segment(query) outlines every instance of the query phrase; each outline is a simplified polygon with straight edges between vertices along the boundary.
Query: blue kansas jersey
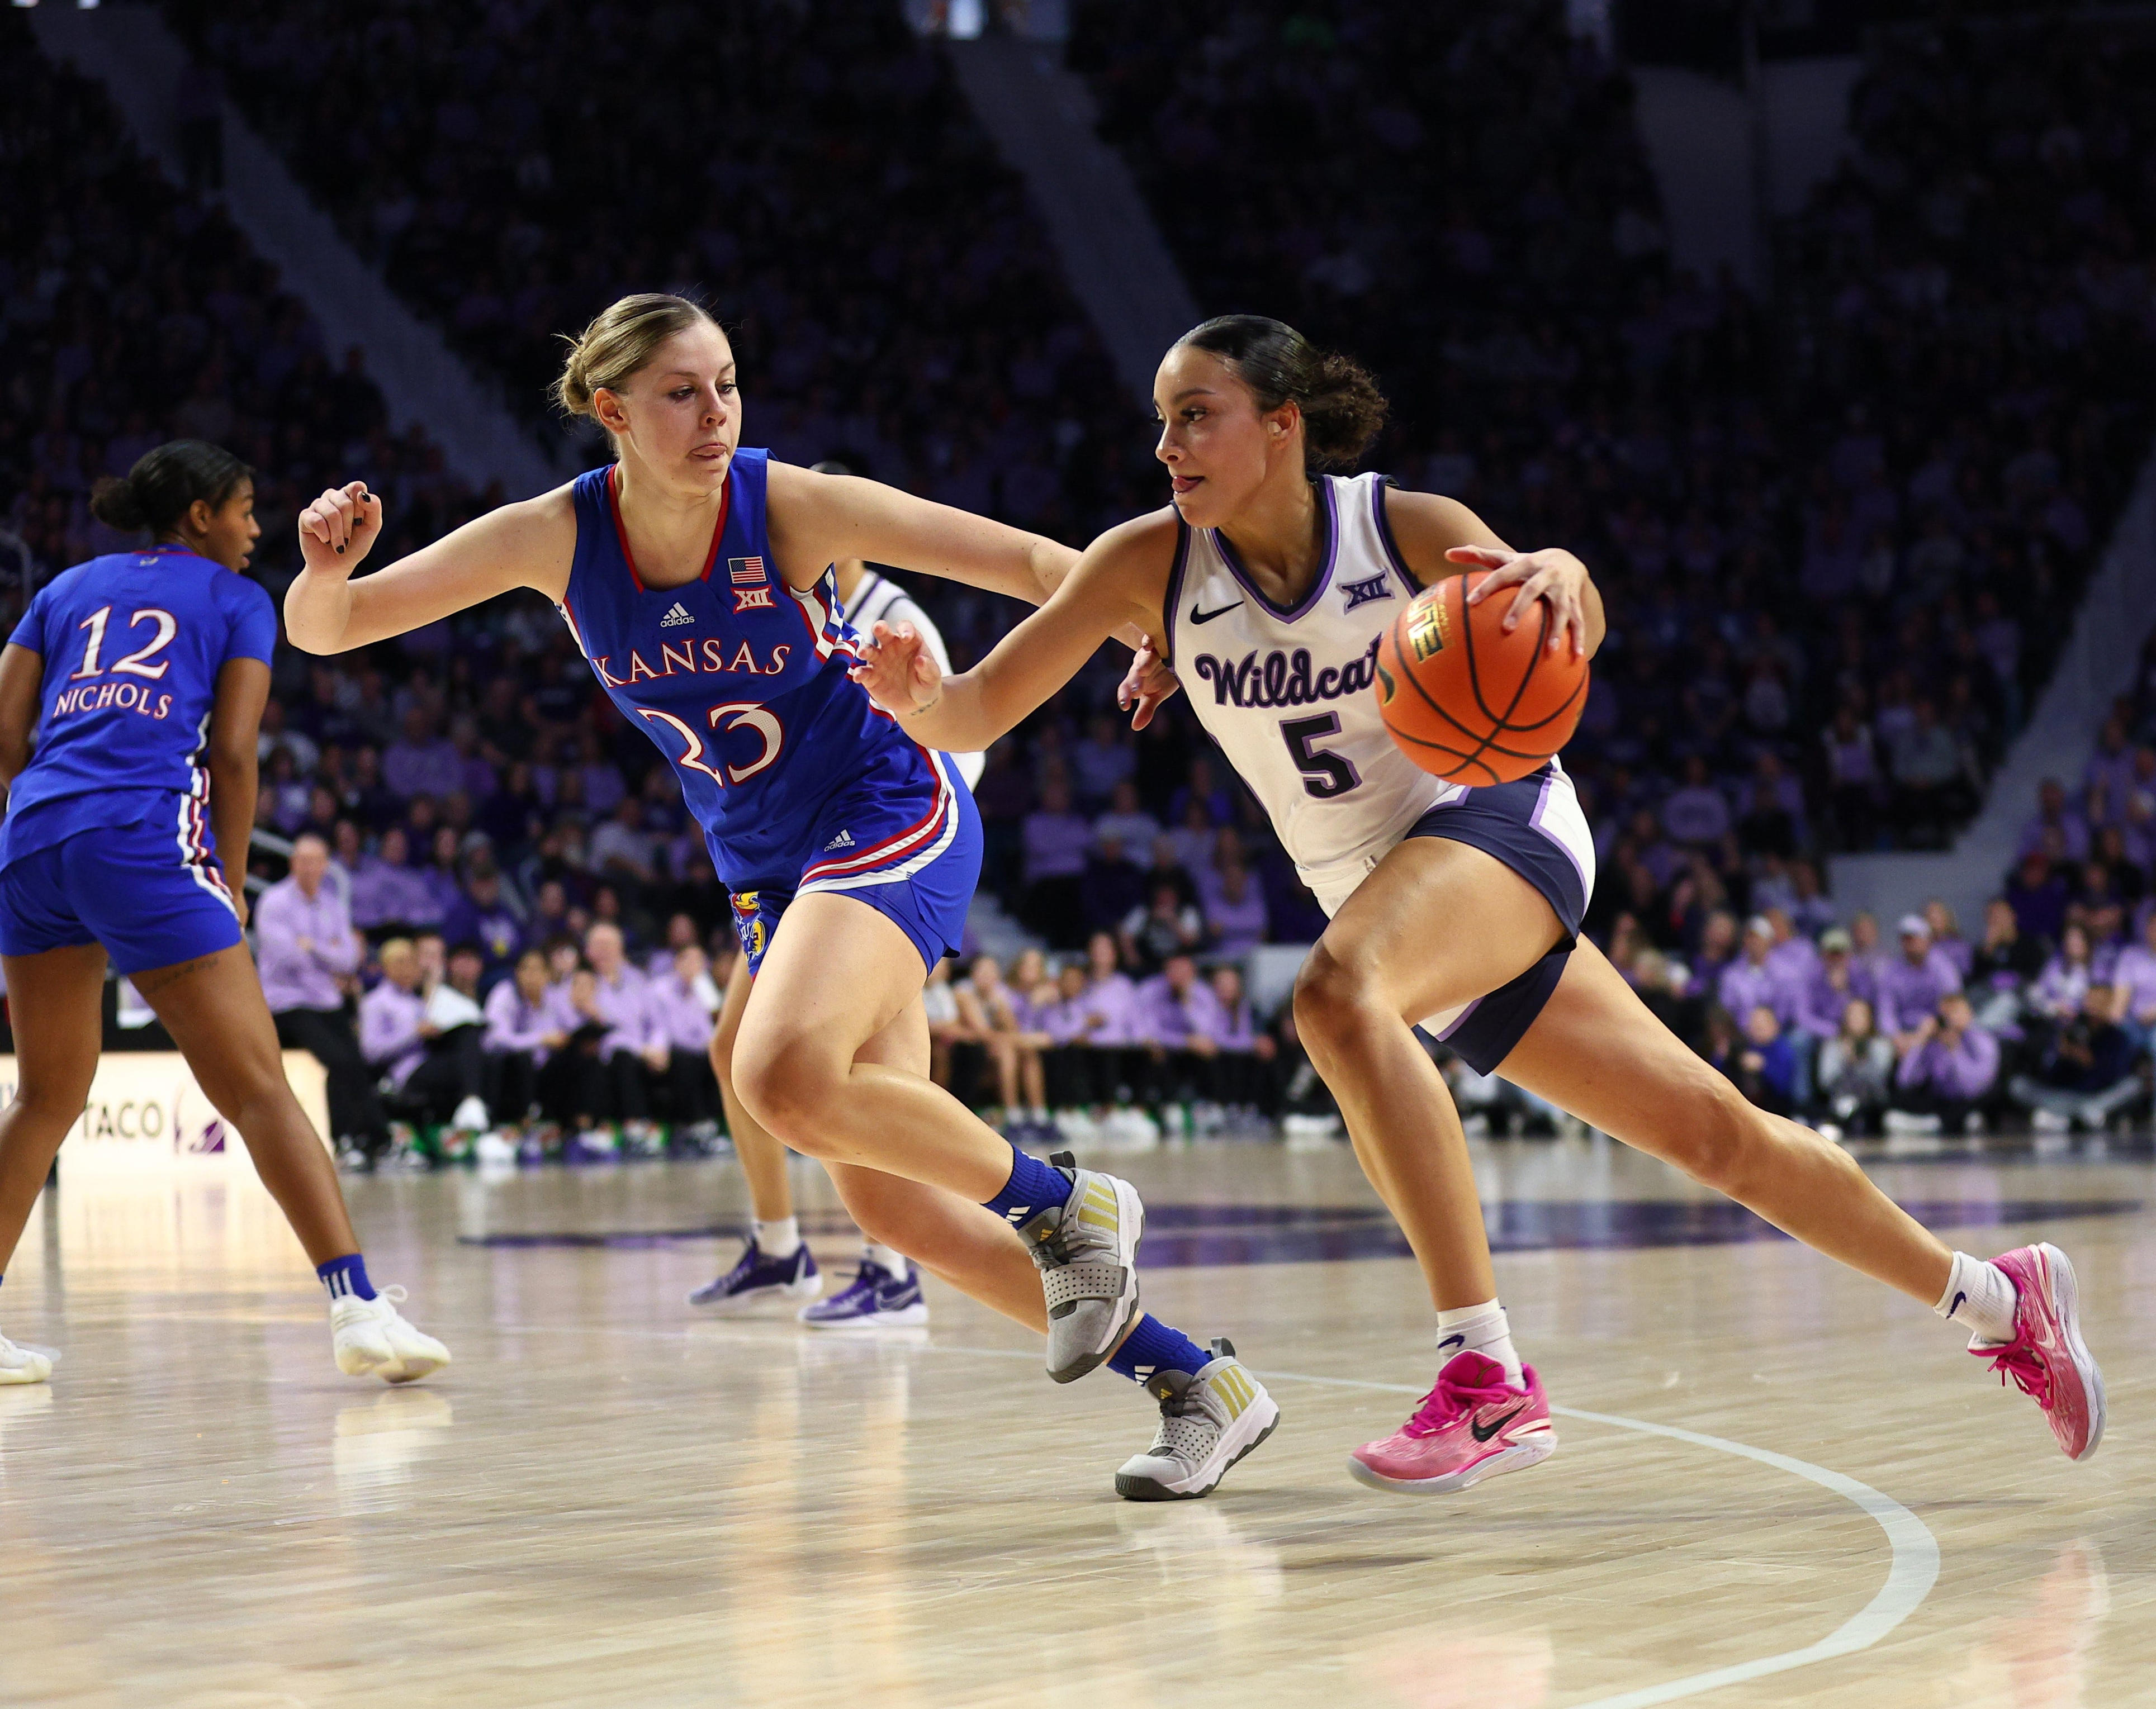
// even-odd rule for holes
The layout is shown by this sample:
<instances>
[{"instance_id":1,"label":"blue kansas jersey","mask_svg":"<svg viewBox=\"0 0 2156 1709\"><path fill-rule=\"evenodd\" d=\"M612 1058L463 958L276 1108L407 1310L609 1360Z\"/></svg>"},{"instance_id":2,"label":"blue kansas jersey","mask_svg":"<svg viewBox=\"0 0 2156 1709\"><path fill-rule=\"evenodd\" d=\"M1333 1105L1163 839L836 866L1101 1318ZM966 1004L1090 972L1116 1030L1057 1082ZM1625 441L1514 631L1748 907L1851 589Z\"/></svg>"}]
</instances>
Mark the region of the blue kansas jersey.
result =
<instances>
[{"instance_id":1,"label":"blue kansas jersey","mask_svg":"<svg viewBox=\"0 0 2156 1709\"><path fill-rule=\"evenodd\" d=\"M680 588L647 590L638 575L619 516L613 468L590 471L573 482L578 542L562 613L603 689L632 725L644 731L671 761L723 883L753 911L760 895L770 916L792 896L812 890L850 890L900 921L930 961L956 946L978 858L978 829L969 797L945 757L919 747L846 675L855 647L829 572L808 592L790 590L773 562L765 518L768 453L743 448L731 464L721 514L701 578ZM963 888L953 921L947 896Z\"/></svg>"},{"instance_id":2,"label":"blue kansas jersey","mask_svg":"<svg viewBox=\"0 0 2156 1709\"><path fill-rule=\"evenodd\" d=\"M86 830L123 828L154 819L179 839L175 858L201 861L211 852L207 774L201 763L220 669L232 657L270 660L278 634L274 603L261 586L177 546L97 557L64 572L38 593L9 639L42 657L41 716L32 761L13 783L0 838L0 867Z\"/></svg>"}]
</instances>

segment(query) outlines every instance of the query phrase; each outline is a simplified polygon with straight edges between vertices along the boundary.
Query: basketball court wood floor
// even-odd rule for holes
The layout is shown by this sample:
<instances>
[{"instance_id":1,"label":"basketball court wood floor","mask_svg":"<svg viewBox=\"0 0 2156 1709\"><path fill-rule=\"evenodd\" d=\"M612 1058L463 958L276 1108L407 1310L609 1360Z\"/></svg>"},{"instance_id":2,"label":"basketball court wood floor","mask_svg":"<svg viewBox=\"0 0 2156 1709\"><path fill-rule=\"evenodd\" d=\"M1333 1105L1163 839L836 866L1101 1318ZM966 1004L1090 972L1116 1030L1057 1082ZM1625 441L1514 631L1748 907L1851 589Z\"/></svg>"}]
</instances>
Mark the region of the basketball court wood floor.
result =
<instances>
[{"instance_id":1,"label":"basketball court wood floor","mask_svg":"<svg viewBox=\"0 0 2156 1709\"><path fill-rule=\"evenodd\" d=\"M1223 1144L1114 1160L1147 1194L1147 1301L1196 1335L1229 1333L1284 1406L1280 1432L1205 1502L1142 1507L1114 1498L1111 1473L1151 1436L1152 1407L1107 1372L1059 1389L1024 1334L932 1284L933 1328L878 1341L813 1335L785 1319L699 1320L681 1297L732 1258L744 1199L731 1163L352 1182L375 1278L413 1288L412 1316L452 1344L458 1363L428 1386L391 1392L334 1373L316 1286L265 1199L247 1183L69 1183L47 1197L0 1295L0 1327L65 1352L50 1387L0 1390L0 1703L233 1709L276 1705L1120 1706L1568 1709L1589 1705L2123 1706L2156 1703L2156 1179L2146 1147L2041 1153L2006 1145L1872 1162L1887 1188L1974 1251L2050 1237L2076 1260L2111 1393L2111 1434L2092 1463L2066 1463L2030 1404L2001 1388L1929 1314L1822 1261L1614 1147L1517 1141L1479 1150L1502 1285L1520 1340L1566 1412L1554 1460L1453 1499L1372 1494L1344 1475L1348 1449L1397 1424L1433 1373L1417 1275L1345 1152ZM852 1251L820 1175L799 1173L819 1256L842 1273Z\"/></svg>"}]
</instances>

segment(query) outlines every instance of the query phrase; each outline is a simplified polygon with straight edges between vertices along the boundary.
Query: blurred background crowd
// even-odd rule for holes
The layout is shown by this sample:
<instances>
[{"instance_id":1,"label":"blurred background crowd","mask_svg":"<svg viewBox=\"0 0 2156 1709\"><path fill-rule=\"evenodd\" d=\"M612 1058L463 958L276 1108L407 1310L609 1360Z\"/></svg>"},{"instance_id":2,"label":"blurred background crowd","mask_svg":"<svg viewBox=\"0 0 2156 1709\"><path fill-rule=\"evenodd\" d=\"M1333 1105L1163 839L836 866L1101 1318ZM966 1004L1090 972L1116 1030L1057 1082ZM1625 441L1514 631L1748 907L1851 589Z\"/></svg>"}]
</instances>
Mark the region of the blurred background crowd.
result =
<instances>
[{"instance_id":1,"label":"blurred background crowd","mask_svg":"<svg viewBox=\"0 0 2156 1709\"><path fill-rule=\"evenodd\" d=\"M2082 1127L2143 1117L2156 983L2148 896L2156 845L2156 666L2100 734L2087 774L2050 787L1984 921L1841 919L1821 880L1833 851L1943 845L1970 813L2050 668L2148 441L2156 187L2156 57L2130 23L1895 28L1870 38L1846 162L1774 231L1771 292L1676 268L1623 65L1566 28L1563 6L1076 0L1069 46L1202 309L1269 311L1376 368L1397 412L1373 464L1469 502L1517 544L1566 544L1594 567L1613 617L1582 731L1568 751L1602 858L1589 928L1655 1008L1759 1101L1855 1130L2020 1118ZM1146 412L1122 393L1014 177L896 7L754 0L709 19L684 5L168 3L167 16L391 285L555 444L542 403L564 332L626 290L691 289L718 308L743 356L749 442L864 472L1075 542L1161 500ZM335 661L280 651L265 734L258 875L291 911L341 906L364 947L321 962L321 931L289 930L282 1006L332 1067L340 1130L367 1152L470 1106L543 1111L552 1133L704 1144L718 1113L693 1038L732 954L726 899L658 753L613 713L555 615L531 596ZM290 516L323 484L363 478L388 501L384 560L485 508L421 430L398 432L361 351L336 350L222 211L213 149L176 186L131 151L102 90L48 63L0 118L0 616L64 565L124 543L88 517L90 484L174 434L217 440L254 464L272 590L296 568ZM939 1069L1014 1123L1220 1129L1328 1111L1285 1015L1252 1012L1244 969L1257 946L1309 942L1323 922L1259 812L1178 705L1135 737L1114 713L1108 654L993 752L978 793L989 839L984 890L1046 953L975 960L935 988ZM916 582L962 668L994 643L1018 608L992 596ZM1514 1088L1455 1070L1461 1101L1491 1127L1555 1125ZM629 123L590 91L633 76L642 92ZM0 50L38 56L21 17L0 13Z\"/></svg>"}]
</instances>

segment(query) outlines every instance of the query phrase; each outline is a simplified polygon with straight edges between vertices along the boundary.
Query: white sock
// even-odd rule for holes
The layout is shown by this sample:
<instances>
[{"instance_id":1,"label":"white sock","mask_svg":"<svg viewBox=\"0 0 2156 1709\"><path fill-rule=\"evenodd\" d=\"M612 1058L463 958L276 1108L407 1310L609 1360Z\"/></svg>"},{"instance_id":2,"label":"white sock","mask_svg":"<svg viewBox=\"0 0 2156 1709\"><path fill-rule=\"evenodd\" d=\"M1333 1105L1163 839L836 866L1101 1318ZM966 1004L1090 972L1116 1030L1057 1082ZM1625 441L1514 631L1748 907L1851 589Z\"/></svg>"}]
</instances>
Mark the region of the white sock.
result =
<instances>
[{"instance_id":1,"label":"white sock","mask_svg":"<svg viewBox=\"0 0 2156 1709\"><path fill-rule=\"evenodd\" d=\"M876 1264L895 1276L903 1279L908 1273L911 1263L906 1257L891 1247L870 1241L865 1245L864 1256L865 1261Z\"/></svg>"},{"instance_id":2,"label":"white sock","mask_svg":"<svg viewBox=\"0 0 2156 1709\"><path fill-rule=\"evenodd\" d=\"M790 1216L782 1219L752 1222L753 1239L759 1250L767 1257L782 1260L791 1257L803 1244L797 1216Z\"/></svg>"},{"instance_id":3,"label":"white sock","mask_svg":"<svg viewBox=\"0 0 2156 1709\"><path fill-rule=\"evenodd\" d=\"M1958 1327L1970 1330L1975 1338L1999 1344L2011 1341L2015 1335L2018 1293L2011 1279L1994 1264L1957 1250L1953 1254L1953 1266L1943 1293L1933 1309L1938 1315Z\"/></svg>"},{"instance_id":4,"label":"white sock","mask_svg":"<svg viewBox=\"0 0 2156 1709\"><path fill-rule=\"evenodd\" d=\"M1476 1305L1440 1311L1437 1342L1440 1353L1447 1360L1461 1351L1477 1351L1504 1367L1507 1382L1516 1388L1525 1388L1522 1363L1511 1339L1507 1314L1496 1299Z\"/></svg>"}]
</instances>

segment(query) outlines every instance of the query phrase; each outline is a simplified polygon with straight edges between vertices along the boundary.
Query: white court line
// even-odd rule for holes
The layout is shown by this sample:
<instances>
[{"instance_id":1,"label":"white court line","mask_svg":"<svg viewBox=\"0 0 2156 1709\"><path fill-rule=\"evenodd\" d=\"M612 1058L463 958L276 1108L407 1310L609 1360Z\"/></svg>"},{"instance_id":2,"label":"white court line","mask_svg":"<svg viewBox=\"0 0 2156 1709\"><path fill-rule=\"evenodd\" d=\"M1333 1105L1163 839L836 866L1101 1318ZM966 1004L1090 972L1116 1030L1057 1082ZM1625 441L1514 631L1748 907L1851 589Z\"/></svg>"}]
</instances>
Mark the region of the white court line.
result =
<instances>
[{"instance_id":1,"label":"white court line","mask_svg":"<svg viewBox=\"0 0 2156 1709\"><path fill-rule=\"evenodd\" d=\"M1553 1414L1668 1439L1751 1460L1813 1482L1848 1500L1880 1525L1892 1551L1887 1579L1871 1601L1835 1630L1811 1645L1573 1706L1573 1709L1644 1709L1866 1650L1899 1626L1925 1600L1935 1583L1940 1564L1938 1542L1919 1517L1898 1501L1852 1477L1776 1452L1701 1433L1621 1416L1552 1404ZM1407 1386L1280 1372L1256 1372L1261 1378L1414 1394L1424 1392Z\"/></svg>"},{"instance_id":2,"label":"white court line","mask_svg":"<svg viewBox=\"0 0 2156 1709\"><path fill-rule=\"evenodd\" d=\"M1645 1709L1869 1649L1902 1624L1929 1595L1941 1565L1937 1540L1920 1518L1902 1504L1858 1480L1788 1455L1712 1435L1622 1416L1552 1404L1553 1414L1670 1440L1750 1460L1818 1485L1851 1502L1881 1527L1891 1549L1887 1579L1869 1603L1827 1636L1805 1647L1572 1706L1573 1709ZM933 1352L1038 1361L1038 1352L863 1337L846 1338L847 1346L896 1346L909 1352ZM1405 1385L1276 1371L1253 1371L1260 1379L1420 1396L1424 1391ZM696 1332L696 1340L729 1340L769 1344L769 1337L713 1335L711 1330L734 1327L720 1320ZM585 1326L598 1332L653 1339L690 1339L690 1330L615 1332ZM515 1326L511 1332L562 1333L531 1326Z\"/></svg>"}]
</instances>

